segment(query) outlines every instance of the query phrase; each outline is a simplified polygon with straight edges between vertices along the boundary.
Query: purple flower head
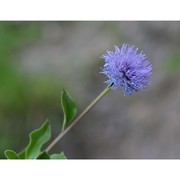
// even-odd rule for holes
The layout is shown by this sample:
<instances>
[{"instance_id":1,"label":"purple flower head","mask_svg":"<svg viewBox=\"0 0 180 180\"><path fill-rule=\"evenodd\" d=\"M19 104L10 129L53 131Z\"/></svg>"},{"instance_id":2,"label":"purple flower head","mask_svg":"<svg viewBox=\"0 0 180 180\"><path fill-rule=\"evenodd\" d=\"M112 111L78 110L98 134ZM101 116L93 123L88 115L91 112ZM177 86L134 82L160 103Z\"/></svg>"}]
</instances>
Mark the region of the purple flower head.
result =
<instances>
[{"instance_id":1,"label":"purple flower head","mask_svg":"<svg viewBox=\"0 0 180 180\"><path fill-rule=\"evenodd\" d=\"M112 85L112 89L115 90L120 87L121 87L125 96L126 94L130 95L134 92L136 92L147 87L150 83L150 76L152 72L152 67L150 62L148 61L146 56L141 50L140 54L137 47L136 49L134 45L124 44L123 44L121 48L114 46L115 50L114 52L112 51L105 51L108 53L102 56L102 57L105 61L105 63L102 69L102 73L106 75L108 79L109 80L105 81L108 85Z\"/></svg>"}]
</instances>

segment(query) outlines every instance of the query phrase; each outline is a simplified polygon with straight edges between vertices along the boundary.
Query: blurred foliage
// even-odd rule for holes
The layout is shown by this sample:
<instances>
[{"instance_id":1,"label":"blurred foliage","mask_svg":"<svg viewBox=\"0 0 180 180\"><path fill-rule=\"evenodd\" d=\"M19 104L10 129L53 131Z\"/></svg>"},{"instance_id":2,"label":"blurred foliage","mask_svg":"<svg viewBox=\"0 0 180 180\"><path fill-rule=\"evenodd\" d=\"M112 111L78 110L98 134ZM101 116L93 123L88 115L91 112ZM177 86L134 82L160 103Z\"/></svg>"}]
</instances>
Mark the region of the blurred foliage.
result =
<instances>
[{"instance_id":1,"label":"blurred foliage","mask_svg":"<svg viewBox=\"0 0 180 180\"><path fill-rule=\"evenodd\" d=\"M25 99L25 90L26 86L24 85L26 82L23 76L17 71L15 59L12 58L14 51L21 47L24 44L33 40L34 40L40 36L40 30L41 32L40 24L34 22L30 23L10 22L1 22L0 25L0 106L3 111L5 111L9 112L9 108L13 108L14 110L18 108L22 108L24 104Z\"/></svg>"},{"instance_id":2,"label":"blurred foliage","mask_svg":"<svg viewBox=\"0 0 180 180\"><path fill-rule=\"evenodd\" d=\"M175 53L168 57L165 63L165 66L168 74L170 74L174 75L175 73L180 72L180 54L179 52L175 52Z\"/></svg>"},{"instance_id":3,"label":"blurred foliage","mask_svg":"<svg viewBox=\"0 0 180 180\"><path fill-rule=\"evenodd\" d=\"M47 116L56 110L56 103L54 103L54 99L59 97L60 94L53 92L58 91L57 85L59 85L57 79L53 75L49 73L37 76L27 76L18 70L18 59L16 59L16 55L22 48L30 43L35 43L41 36L43 23L39 22L0 22L0 133L1 137L0 144L0 158L5 158L3 151L8 148L18 150L26 144L28 139L26 137L27 134L44 120L41 121L40 117L42 112L47 112ZM38 118L38 122L34 123L32 122ZM14 140L14 136L16 136L16 140ZM52 108L52 103L54 105Z\"/></svg>"}]
</instances>

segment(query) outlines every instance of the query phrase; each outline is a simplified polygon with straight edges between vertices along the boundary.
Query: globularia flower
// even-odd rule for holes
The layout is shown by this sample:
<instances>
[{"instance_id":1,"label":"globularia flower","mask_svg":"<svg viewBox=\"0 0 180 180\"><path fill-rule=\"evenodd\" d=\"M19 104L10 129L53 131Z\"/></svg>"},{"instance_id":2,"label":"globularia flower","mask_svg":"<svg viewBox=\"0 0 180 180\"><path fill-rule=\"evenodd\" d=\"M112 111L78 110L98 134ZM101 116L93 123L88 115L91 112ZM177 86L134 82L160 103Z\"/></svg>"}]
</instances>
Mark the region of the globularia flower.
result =
<instances>
[{"instance_id":1,"label":"globularia flower","mask_svg":"<svg viewBox=\"0 0 180 180\"><path fill-rule=\"evenodd\" d=\"M135 48L135 45L123 44L121 48L114 46L115 50L114 51L110 51L106 50L107 54L103 55L102 57L105 61L105 63L102 69L102 73L106 75L108 79L109 80L105 81L108 85L112 85L112 89L116 90L117 88L121 87L125 96L126 94L130 95L134 92L136 92L147 87L150 83L150 76L152 71L152 67L150 62L148 61L146 56L142 51L138 53L138 48Z\"/></svg>"}]
</instances>

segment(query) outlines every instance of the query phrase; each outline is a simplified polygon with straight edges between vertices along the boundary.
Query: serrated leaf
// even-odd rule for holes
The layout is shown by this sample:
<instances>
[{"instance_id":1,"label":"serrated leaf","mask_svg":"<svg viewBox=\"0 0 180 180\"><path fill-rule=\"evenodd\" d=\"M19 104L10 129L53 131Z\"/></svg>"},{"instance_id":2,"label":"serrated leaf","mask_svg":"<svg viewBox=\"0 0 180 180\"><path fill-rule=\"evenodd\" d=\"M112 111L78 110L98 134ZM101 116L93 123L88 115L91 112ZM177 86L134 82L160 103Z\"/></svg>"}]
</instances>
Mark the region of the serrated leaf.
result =
<instances>
[{"instance_id":1,"label":"serrated leaf","mask_svg":"<svg viewBox=\"0 0 180 180\"><path fill-rule=\"evenodd\" d=\"M45 121L45 122L39 129L35 130L30 133L29 138L30 138L29 143L25 150L25 155L26 159L33 159L42 151L40 151L42 146L50 139L51 135L51 130L50 125L48 121Z\"/></svg>"},{"instance_id":2,"label":"serrated leaf","mask_svg":"<svg viewBox=\"0 0 180 180\"><path fill-rule=\"evenodd\" d=\"M4 153L7 159L19 159L18 154L15 152L11 150L6 150Z\"/></svg>"},{"instance_id":3,"label":"serrated leaf","mask_svg":"<svg viewBox=\"0 0 180 180\"><path fill-rule=\"evenodd\" d=\"M44 151L38 155L36 159L50 159L50 156L46 153L48 152Z\"/></svg>"},{"instance_id":4,"label":"serrated leaf","mask_svg":"<svg viewBox=\"0 0 180 180\"><path fill-rule=\"evenodd\" d=\"M50 159L67 159L63 152L59 153L61 154L54 154L50 155Z\"/></svg>"},{"instance_id":5,"label":"serrated leaf","mask_svg":"<svg viewBox=\"0 0 180 180\"><path fill-rule=\"evenodd\" d=\"M67 91L63 90L61 96L61 103L64 115L63 126L62 125L62 130L64 130L64 129L70 122L74 117L77 111L77 109L74 101L70 95Z\"/></svg>"}]
</instances>

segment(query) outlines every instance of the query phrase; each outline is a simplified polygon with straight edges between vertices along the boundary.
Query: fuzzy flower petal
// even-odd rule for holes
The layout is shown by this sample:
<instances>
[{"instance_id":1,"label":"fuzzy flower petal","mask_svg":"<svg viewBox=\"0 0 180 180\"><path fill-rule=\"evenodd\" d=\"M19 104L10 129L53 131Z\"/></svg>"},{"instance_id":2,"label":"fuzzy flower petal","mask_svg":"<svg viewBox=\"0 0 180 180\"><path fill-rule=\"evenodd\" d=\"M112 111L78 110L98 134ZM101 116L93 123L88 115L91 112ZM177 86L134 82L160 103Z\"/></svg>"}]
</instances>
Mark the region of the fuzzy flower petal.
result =
<instances>
[{"instance_id":1,"label":"fuzzy flower petal","mask_svg":"<svg viewBox=\"0 0 180 180\"><path fill-rule=\"evenodd\" d=\"M108 85L112 85L112 89L115 90L119 88L120 86L125 96L126 94L130 95L134 92L136 92L142 89L145 89L150 83L150 76L152 72L152 66L150 62L148 61L146 56L142 51L138 53L138 49L137 47L136 49L134 45L125 44L124 43L120 49L118 46L114 46L114 51L110 51L106 50L107 54L106 54L101 57L105 60L105 63L102 69L102 73L106 75L108 79L109 80L105 81Z\"/></svg>"}]
</instances>

